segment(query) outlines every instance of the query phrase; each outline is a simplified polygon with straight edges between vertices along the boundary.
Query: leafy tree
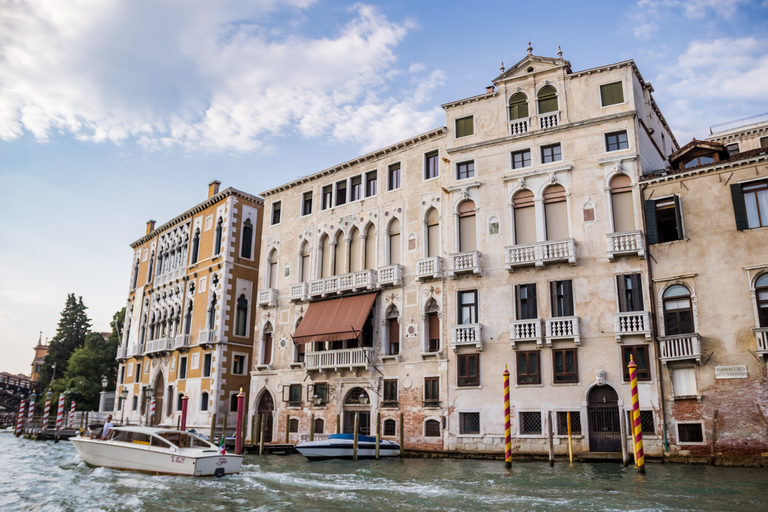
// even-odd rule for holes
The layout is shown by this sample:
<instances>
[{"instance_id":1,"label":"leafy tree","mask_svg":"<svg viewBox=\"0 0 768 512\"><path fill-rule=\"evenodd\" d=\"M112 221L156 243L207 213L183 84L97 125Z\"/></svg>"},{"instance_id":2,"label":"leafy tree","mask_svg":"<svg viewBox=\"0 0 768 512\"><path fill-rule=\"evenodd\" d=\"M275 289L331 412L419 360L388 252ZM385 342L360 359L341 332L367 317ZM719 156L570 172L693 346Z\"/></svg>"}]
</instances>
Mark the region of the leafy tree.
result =
<instances>
[{"instance_id":1,"label":"leafy tree","mask_svg":"<svg viewBox=\"0 0 768 512\"><path fill-rule=\"evenodd\" d=\"M92 323L86 314L86 307L83 303L82 297L76 298L74 293L68 295L65 306L62 312L57 331L49 346L49 351L41 368L39 385L44 389L48 388L54 376L54 363L57 377L63 377L69 359L76 349L83 346Z\"/></svg>"}]
</instances>

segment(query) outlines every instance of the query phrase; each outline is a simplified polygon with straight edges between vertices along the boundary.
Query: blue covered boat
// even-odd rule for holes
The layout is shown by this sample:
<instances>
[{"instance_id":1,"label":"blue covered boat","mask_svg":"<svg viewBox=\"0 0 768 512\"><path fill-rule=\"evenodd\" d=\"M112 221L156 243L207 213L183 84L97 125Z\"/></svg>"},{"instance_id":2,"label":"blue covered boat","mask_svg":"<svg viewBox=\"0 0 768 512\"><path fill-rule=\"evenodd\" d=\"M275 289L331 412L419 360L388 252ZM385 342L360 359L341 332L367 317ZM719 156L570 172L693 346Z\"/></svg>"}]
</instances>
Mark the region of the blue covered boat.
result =
<instances>
[{"instance_id":1,"label":"blue covered boat","mask_svg":"<svg viewBox=\"0 0 768 512\"><path fill-rule=\"evenodd\" d=\"M353 459L354 434L330 434L327 440L306 442L296 446L297 450L309 460L342 459ZM376 437L370 436L358 435L358 459L366 459L375 458L375 449ZM400 456L400 447L397 442L386 440L380 440L380 457L389 457Z\"/></svg>"}]
</instances>

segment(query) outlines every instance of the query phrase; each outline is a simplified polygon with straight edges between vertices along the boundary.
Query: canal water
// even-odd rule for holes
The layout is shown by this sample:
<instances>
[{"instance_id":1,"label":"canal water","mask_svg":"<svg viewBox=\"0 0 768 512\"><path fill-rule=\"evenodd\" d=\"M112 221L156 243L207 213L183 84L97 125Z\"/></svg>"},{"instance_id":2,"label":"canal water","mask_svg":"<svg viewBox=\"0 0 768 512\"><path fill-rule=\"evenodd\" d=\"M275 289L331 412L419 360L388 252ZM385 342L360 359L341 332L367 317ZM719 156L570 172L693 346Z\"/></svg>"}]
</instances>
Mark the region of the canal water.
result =
<instances>
[{"instance_id":1,"label":"canal water","mask_svg":"<svg viewBox=\"0 0 768 512\"><path fill-rule=\"evenodd\" d=\"M18 439L7 433L0 433L0 511L75 511L263 511L294 510L309 511L382 510L492 511L501 510L705 510L709 511L768 510L768 469L661 464L649 463L645 477L616 463L557 463L553 469L545 462L514 462L511 471L505 470L503 462L451 459L394 459L353 463L349 461L308 462L301 456L247 456L240 474L219 479L146 475L92 467L81 462L70 442L52 443Z\"/></svg>"}]
</instances>

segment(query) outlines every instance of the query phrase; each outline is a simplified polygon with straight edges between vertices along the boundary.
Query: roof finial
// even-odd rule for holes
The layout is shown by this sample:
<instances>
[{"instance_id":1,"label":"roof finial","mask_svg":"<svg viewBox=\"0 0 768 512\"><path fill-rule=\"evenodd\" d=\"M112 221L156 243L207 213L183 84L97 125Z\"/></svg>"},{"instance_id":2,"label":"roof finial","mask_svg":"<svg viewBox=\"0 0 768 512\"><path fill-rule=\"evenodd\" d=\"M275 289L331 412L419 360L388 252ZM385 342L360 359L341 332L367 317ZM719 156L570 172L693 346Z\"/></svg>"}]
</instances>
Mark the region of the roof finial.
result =
<instances>
[{"instance_id":1,"label":"roof finial","mask_svg":"<svg viewBox=\"0 0 768 512\"><path fill-rule=\"evenodd\" d=\"M42 344L42 331L40 331L39 339L38 344L38 345Z\"/></svg>"},{"instance_id":2,"label":"roof finial","mask_svg":"<svg viewBox=\"0 0 768 512\"><path fill-rule=\"evenodd\" d=\"M533 48L532 48L530 40L529 39L527 50L528 55L532 55L532 52Z\"/></svg>"},{"instance_id":3,"label":"roof finial","mask_svg":"<svg viewBox=\"0 0 768 512\"><path fill-rule=\"evenodd\" d=\"M500 72L503 73L505 72L505 67L503 63L503 61L501 61Z\"/></svg>"},{"instance_id":4,"label":"roof finial","mask_svg":"<svg viewBox=\"0 0 768 512\"><path fill-rule=\"evenodd\" d=\"M557 54L559 59L562 59L563 54L561 48L559 44L558 46L558 50Z\"/></svg>"}]
</instances>

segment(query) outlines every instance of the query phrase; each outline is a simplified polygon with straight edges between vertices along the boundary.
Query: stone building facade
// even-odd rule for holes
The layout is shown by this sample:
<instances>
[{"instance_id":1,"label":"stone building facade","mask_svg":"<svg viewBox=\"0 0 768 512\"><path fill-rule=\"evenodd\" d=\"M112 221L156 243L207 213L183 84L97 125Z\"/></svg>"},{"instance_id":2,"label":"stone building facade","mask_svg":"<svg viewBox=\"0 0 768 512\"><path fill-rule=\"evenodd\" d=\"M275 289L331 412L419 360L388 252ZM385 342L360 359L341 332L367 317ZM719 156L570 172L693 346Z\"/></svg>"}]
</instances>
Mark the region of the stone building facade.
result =
<instances>
[{"instance_id":1,"label":"stone building facade","mask_svg":"<svg viewBox=\"0 0 768 512\"><path fill-rule=\"evenodd\" d=\"M234 425L236 414L236 395L241 387L247 392L249 385L255 315L254 297L258 274L258 257L260 250L263 200L232 188L219 191L219 181L209 183L207 199L157 228L154 221L148 222L146 234L130 245L134 251L122 341L117 354L119 363L116 396L126 395L125 403L120 399L116 400L115 416L135 423L148 421L149 395L156 397L156 409L151 424L175 426L179 420L183 394L188 396L187 424L191 427L210 427L212 414L216 413L221 424L223 414L228 416L228 425Z\"/></svg>"}]
</instances>

